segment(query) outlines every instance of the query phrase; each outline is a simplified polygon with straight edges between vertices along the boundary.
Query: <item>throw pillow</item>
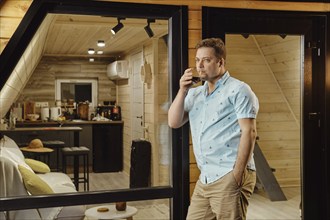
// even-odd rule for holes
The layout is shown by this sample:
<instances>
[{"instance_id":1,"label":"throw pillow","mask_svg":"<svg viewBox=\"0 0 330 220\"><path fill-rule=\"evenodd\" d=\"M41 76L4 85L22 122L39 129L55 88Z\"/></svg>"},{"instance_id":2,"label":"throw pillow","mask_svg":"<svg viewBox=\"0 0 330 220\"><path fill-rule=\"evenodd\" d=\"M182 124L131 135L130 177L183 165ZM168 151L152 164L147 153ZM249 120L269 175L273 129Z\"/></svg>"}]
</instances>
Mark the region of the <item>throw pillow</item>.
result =
<instances>
[{"instance_id":1,"label":"throw pillow","mask_svg":"<svg viewBox=\"0 0 330 220\"><path fill-rule=\"evenodd\" d=\"M34 173L29 170L23 166L22 165L18 165L18 168L21 174L24 184L24 185L28 192L29 192L33 195L51 194L54 193L50 186L38 176Z\"/></svg>"},{"instance_id":2,"label":"throw pillow","mask_svg":"<svg viewBox=\"0 0 330 220\"><path fill-rule=\"evenodd\" d=\"M48 165L40 161L32 159L27 158L26 157L25 162L34 172L39 173L46 173L50 172L50 169Z\"/></svg>"}]
</instances>

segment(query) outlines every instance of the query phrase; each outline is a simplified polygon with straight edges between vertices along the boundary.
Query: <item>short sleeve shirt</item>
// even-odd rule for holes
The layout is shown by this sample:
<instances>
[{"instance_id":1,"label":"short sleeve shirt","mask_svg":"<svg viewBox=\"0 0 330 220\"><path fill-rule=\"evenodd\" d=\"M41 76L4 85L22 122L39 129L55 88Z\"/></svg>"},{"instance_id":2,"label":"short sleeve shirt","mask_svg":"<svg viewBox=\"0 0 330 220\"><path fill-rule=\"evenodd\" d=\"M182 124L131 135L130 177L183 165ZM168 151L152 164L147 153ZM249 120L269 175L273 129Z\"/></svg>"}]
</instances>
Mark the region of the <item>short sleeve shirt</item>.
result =
<instances>
[{"instance_id":1,"label":"short sleeve shirt","mask_svg":"<svg viewBox=\"0 0 330 220\"><path fill-rule=\"evenodd\" d=\"M185 99L184 106L185 111L189 113L189 119L191 130L193 144L193 148L197 164L201 172L200 177L200 181L205 184L214 182L232 170L236 160L241 133L238 119L249 118L256 118L259 107L259 103L255 94L247 84L230 76L228 71L217 81L215 89L212 93L208 94L208 83L206 82L201 86L189 89L188 93ZM248 163L248 167L255 170L253 156Z\"/></svg>"}]
</instances>

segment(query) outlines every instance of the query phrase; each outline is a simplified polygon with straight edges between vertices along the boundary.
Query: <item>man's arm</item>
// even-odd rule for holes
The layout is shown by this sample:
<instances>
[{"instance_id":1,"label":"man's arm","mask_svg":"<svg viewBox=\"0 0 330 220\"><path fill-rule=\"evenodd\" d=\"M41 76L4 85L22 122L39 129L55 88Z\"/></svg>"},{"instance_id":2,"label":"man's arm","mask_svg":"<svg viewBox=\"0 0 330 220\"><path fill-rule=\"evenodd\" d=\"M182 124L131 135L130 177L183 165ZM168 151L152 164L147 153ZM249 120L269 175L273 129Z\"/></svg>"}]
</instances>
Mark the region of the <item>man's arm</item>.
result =
<instances>
[{"instance_id":1,"label":"man's arm","mask_svg":"<svg viewBox=\"0 0 330 220\"><path fill-rule=\"evenodd\" d=\"M185 111L184 113L184 100L186 95L186 91L182 91L181 88L178 92L178 93L170 107L168 113L168 123L170 127L174 128L178 128L185 124L188 120L188 115Z\"/></svg>"},{"instance_id":2,"label":"man's arm","mask_svg":"<svg viewBox=\"0 0 330 220\"><path fill-rule=\"evenodd\" d=\"M241 136L238 151L238 153L233 173L238 185L242 185L241 184L243 173L250 159L254 149L255 141L257 136L256 127L256 120L251 118L251 119L247 118L245 119L239 119L238 121L240 126L241 132Z\"/></svg>"},{"instance_id":3,"label":"man's arm","mask_svg":"<svg viewBox=\"0 0 330 220\"><path fill-rule=\"evenodd\" d=\"M184 100L189 88L192 84L192 70L191 68L186 70L180 79L180 88L174 100L169 109L168 114L168 123L170 127L174 128L178 128L185 124L188 120L188 113L184 111Z\"/></svg>"}]
</instances>

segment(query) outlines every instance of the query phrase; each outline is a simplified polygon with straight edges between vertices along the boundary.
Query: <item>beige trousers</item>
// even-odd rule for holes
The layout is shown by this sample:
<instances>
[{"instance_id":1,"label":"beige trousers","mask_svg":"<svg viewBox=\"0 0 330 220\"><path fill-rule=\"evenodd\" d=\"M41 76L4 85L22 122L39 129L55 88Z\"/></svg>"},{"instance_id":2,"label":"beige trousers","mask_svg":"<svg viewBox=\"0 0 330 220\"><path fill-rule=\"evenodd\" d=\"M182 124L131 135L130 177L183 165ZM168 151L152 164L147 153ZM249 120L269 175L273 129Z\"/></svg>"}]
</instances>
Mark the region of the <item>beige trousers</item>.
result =
<instances>
[{"instance_id":1,"label":"beige trousers","mask_svg":"<svg viewBox=\"0 0 330 220\"><path fill-rule=\"evenodd\" d=\"M195 187L194 192L191 199L191 203L188 210L187 219L188 220L245 220L247 211L248 201L252 194L256 183L256 172L248 169L246 169L243 175L241 186L238 186L232 172L230 172L215 182L208 184L203 184L198 180Z\"/></svg>"}]
</instances>

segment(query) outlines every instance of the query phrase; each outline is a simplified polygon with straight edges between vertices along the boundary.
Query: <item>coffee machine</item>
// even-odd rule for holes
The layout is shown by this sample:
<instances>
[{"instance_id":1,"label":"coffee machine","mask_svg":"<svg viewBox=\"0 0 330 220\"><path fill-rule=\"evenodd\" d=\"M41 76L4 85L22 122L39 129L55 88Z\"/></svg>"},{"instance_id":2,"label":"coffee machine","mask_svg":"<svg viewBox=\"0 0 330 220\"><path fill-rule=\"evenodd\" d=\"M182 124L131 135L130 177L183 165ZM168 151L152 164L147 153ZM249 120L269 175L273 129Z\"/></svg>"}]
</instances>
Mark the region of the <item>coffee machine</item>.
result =
<instances>
[{"instance_id":1,"label":"coffee machine","mask_svg":"<svg viewBox=\"0 0 330 220\"><path fill-rule=\"evenodd\" d=\"M121 119L121 107L117 105L114 102L114 105L101 105L97 107L96 112L99 115L114 121L120 121Z\"/></svg>"}]
</instances>

